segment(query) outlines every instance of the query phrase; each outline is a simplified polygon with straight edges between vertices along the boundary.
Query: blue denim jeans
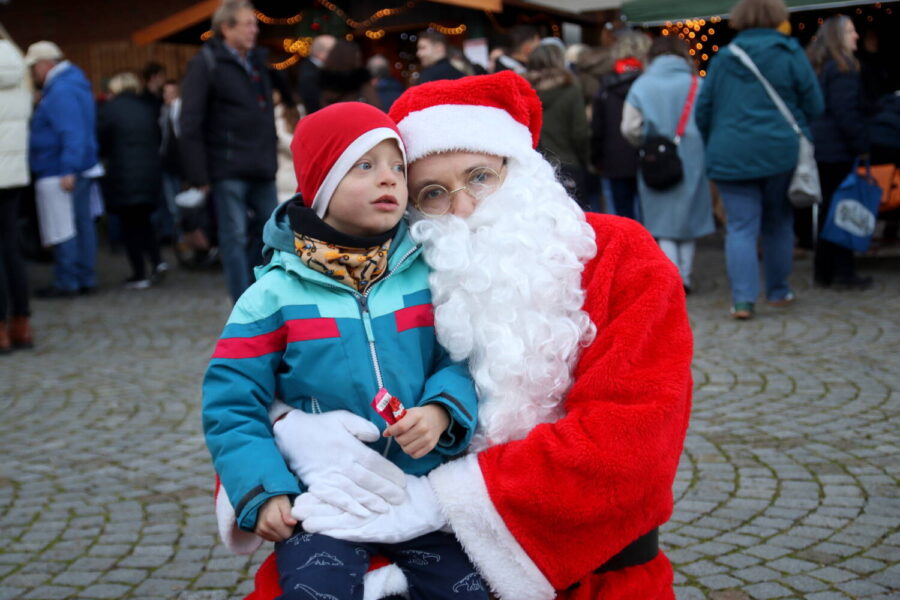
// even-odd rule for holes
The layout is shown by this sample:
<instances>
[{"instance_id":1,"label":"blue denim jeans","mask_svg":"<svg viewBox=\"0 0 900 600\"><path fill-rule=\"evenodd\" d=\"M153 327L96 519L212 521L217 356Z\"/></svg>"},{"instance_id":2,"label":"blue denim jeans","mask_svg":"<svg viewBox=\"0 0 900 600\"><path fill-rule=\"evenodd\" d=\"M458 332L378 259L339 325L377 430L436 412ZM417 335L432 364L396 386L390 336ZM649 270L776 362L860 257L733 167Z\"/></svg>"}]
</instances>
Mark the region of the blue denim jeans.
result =
<instances>
[{"instance_id":1,"label":"blue denim jeans","mask_svg":"<svg viewBox=\"0 0 900 600\"><path fill-rule=\"evenodd\" d=\"M217 180L212 187L218 223L218 245L228 288L233 301L237 300L253 281L252 269L262 261L262 236L263 226L277 205L276 187L273 179L235 179Z\"/></svg>"},{"instance_id":2,"label":"blue denim jeans","mask_svg":"<svg viewBox=\"0 0 900 600\"><path fill-rule=\"evenodd\" d=\"M734 303L745 302L755 303L759 295L759 262L757 250L757 241L761 233L765 280L765 291L767 300L782 300L790 293L789 278L792 268L794 238L793 229L793 210L786 193L793 171L762 178L740 181L716 181L723 200L726 216L726 228L725 249L727 269Z\"/></svg>"},{"instance_id":3,"label":"blue denim jeans","mask_svg":"<svg viewBox=\"0 0 900 600\"><path fill-rule=\"evenodd\" d=\"M54 285L59 289L70 291L96 286L96 274L95 270L97 246L95 226L91 213L90 190L95 180L78 175L76 179L75 187L73 191L73 206L76 235L72 238L54 246Z\"/></svg>"}]
</instances>

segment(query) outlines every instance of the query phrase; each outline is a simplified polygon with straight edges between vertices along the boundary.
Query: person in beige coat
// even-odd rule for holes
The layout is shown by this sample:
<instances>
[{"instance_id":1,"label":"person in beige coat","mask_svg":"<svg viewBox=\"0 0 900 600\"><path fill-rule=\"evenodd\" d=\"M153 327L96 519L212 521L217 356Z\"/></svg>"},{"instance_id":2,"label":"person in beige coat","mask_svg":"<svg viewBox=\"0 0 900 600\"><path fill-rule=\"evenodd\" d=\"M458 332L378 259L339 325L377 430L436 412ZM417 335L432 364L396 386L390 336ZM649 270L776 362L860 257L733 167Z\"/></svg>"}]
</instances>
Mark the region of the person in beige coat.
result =
<instances>
[{"instance_id":1,"label":"person in beige coat","mask_svg":"<svg viewBox=\"0 0 900 600\"><path fill-rule=\"evenodd\" d=\"M18 243L16 224L19 200L23 189L30 181L28 162L28 124L31 113L31 86L21 51L9 37L5 29L0 24L0 354L5 354L16 348L30 348L34 343L29 321L29 297L24 263Z\"/></svg>"}]
</instances>

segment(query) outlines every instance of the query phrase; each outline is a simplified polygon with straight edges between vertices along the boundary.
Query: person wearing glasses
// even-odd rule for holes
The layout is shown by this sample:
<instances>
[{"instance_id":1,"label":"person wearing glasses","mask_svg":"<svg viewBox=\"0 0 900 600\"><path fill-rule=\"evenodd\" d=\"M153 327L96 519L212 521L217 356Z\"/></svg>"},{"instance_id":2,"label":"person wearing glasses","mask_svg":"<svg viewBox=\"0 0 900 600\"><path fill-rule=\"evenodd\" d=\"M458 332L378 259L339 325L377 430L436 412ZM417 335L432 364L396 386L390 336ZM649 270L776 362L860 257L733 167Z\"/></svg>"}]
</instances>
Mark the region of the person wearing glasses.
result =
<instances>
[{"instance_id":1,"label":"person wearing glasses","mask_svg":"<svg viewBox=\"0 0 900 600\"><path fill-rule=\"evenodd\" d=\"M407 146L414 238L424 246L438 339L454 360L466 360L479 394L478 423L468 454L439 466L422 479L433 493L431 508L387 499L388 511L364 516L350 514L315 495L315 486L295 500L292 513L307 531L360 542L389 534L404 539L435 528L451 529L496 597L504 600L673 599L673 570L657 543L658 530L672 512L672 487L687 427L690 407L692 341L680 275L646 230L632 219L583 212L566 193L550 164L536 151L542 109L537 95L520 75L505 72L413 86L396 101L390 112ZM275 598L279 593L270 560L258 572L253 600ZM319 415L300 415L290 437L300 440L327 427ZM360 459L383 460L345 433L349 448L355 444ZM377 493L378 480L358 483L360 497Z\"/></svg>"}]
</instances>

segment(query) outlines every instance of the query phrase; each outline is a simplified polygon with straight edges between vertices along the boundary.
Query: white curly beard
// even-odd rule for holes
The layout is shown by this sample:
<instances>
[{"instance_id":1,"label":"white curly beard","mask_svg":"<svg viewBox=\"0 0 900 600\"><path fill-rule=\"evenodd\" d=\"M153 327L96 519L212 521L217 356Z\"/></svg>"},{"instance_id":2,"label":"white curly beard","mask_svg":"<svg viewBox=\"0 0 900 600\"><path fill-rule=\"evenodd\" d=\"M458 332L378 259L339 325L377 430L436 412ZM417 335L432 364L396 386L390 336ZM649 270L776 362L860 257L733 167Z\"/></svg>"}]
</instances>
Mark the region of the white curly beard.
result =
<instances>
[{"instance_id":1,"label":"white curly beard","mask_svg":"<svg viewBox=\"0 0 900 600\"><path fill-rule=\"evenodd\" d=\"M518 160L508 159L508 172L502 188L481 202L473 214L465 220L454 216L418 220L412 227L412 236L424 245L425 259L433 270L430 279L437 337L455 361L467 360L479 395L479 423L471 448L476 452L496 444L523 438L536 424L556 421L562 414L561 403L573 380L571 375L581 347L592 342L596 329L583 309L584 296L581 281L583 266L596 252L594 233L577 204L568 197L549 164L535 151Z\"/></svg>"}]
</instances>

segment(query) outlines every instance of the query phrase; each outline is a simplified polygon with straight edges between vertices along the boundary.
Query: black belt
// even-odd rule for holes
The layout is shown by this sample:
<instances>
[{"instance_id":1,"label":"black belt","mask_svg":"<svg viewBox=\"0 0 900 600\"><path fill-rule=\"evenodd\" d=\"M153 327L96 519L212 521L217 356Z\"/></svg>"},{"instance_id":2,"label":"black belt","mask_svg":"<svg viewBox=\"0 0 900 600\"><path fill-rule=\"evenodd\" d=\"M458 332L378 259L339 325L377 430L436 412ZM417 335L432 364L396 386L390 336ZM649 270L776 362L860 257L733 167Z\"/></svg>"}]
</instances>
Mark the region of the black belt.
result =
<instances>
[{"instance_id":1,"label":"black belt","mask_svg":"<svg viewBox=\"0 0 900 600\"><path fill-rule=\"evenodd\" d=\"M656 557L659 551L658 536L658 528L655 528L646 534L638 538L592 572L598 574L614 571L647 563ZM571 591L579 586L581 582L576 582L565 591Z\"/></svg>"}]
</instances>

